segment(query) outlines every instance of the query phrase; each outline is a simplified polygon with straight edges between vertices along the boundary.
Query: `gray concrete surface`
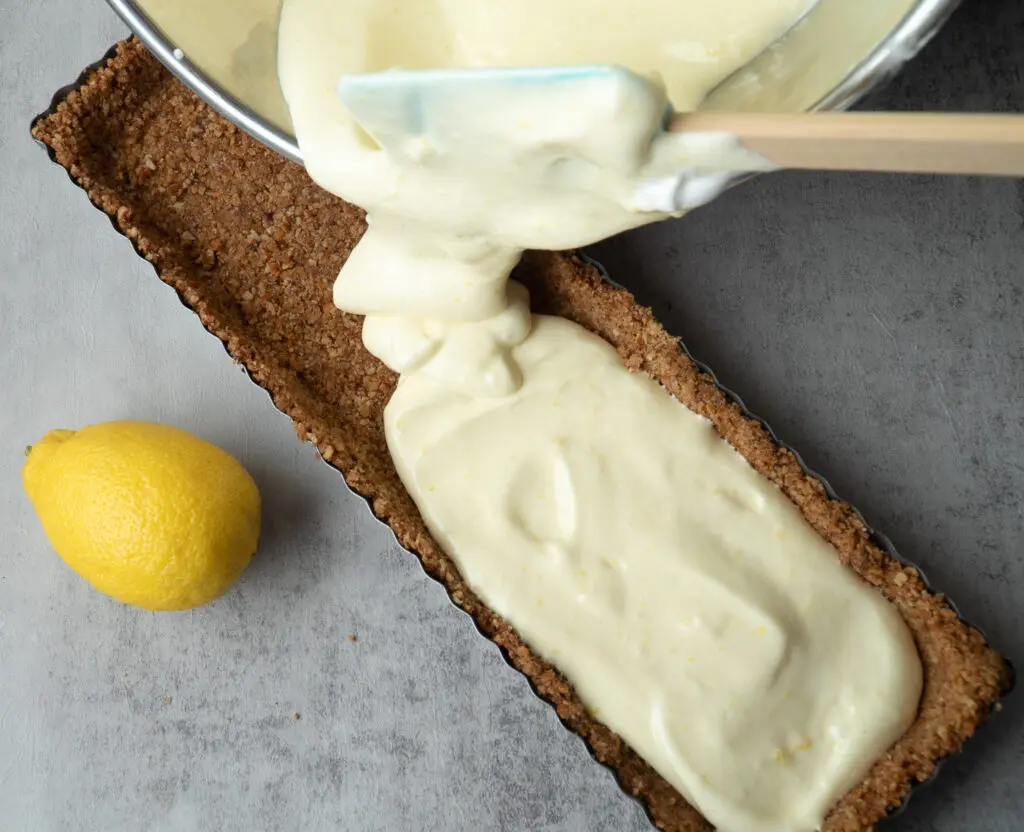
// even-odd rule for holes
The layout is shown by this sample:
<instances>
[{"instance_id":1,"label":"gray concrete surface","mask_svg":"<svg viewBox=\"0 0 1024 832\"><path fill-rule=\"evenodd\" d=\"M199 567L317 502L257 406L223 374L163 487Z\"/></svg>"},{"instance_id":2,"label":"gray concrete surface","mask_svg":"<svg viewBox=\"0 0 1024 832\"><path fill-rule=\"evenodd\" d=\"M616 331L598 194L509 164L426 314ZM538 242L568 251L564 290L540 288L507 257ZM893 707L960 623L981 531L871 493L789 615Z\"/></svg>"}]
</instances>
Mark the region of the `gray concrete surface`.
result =
<instances>
[{"instance_id":1,"label":"gray concrete surface","mask_svg":"<svg viewBox=\"0 0 1024 832\"><path fill-rule=\"evenodd\" d=\"M73 832L77 830L644 830L647 821L489 646L308 448L271 404L27 136L30 117L123 31L99 0L0 3L0 479L0 832ZM1021 549L1024 449L1024 185L1011 181L780 174L741 188L684 221L642 231L596 248L600 257L734 388L940 587L1011 657L1024 658L1024 560ZM267 504L260 556L233 593L209 607L186 614L149 614L120 606L95 593L51 552L20 486L21 449L47 429L121 417L156 418L191 429L237 453L258 479ZM879 103L890 108L1024 109L1024 7L1016 0L973 0ZM1024 709L1017 694L998 718L889 829L905 832L1017 832L1024 827Z\"/></svg>"}]
</instances>

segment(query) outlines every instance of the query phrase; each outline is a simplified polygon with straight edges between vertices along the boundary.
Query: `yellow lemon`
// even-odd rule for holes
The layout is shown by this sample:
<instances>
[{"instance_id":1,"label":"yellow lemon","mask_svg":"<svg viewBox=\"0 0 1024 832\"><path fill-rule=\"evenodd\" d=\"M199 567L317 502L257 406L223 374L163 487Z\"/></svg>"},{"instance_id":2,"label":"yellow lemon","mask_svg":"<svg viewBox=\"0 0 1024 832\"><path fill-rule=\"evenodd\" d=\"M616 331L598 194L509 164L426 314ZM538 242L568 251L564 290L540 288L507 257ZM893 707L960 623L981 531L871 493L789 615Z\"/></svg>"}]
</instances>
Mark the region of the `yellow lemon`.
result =
<instances>
[{"instance_id":1,"label":"yellow lemon","mask_svg":"<svg viewBox=\"0 0 1024 832\"><path fill-rule=\"evenodd\" d=\"M182 430L163 425L136 421L115 421L75 430L53 430L29 450L22 474L24 487L54 548L65 561L97 589L125 603L153 610L183 610L203 604L220 597L244 571L255 551L260 529L260 499L257 487L242 465L225 451Z\"/></svg>"}]
</instances>

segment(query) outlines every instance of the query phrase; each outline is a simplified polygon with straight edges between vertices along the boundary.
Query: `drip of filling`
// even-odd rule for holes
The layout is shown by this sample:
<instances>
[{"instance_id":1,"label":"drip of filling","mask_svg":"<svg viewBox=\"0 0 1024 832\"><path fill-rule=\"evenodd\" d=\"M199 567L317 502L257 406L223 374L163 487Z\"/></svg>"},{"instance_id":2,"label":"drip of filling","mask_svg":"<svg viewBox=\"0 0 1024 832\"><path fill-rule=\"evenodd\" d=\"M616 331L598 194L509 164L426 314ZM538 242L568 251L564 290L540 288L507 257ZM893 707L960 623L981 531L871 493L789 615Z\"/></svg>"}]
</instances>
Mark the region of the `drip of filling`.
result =
<instances>
[{"instance_id":1,"label":"drip of filling","mask_svg":"<svg viewBox=\"0 0 1024 832\"><path fill-rule=\"evenodd\" d=\"M609 345L567 320L530 314L527 291L507 278L525 248L573 248L666 216L646 210L643 194L689 157L689 139L658 134L667 94L683 110L782 33L808 6L808 0L723 0L713 6L698 0L620 0L597 6L587 0L436 0L432 3L396 4L363 0L285 0L279 46L281 83L309 172L323 187L367 209L369 225L334 286L337 306L366 316L363 336L367 348L402 376L385 414L387 440L398 472L432 532L481 599L512 623L533 649L559 667L600 720L618 733L712 822L726 832L802 832L817 829L835 801L859 781L914 720L923 674L910 634L894 608L851 573L780 492L760 476L701 419L643 374L629 374ZM413 141L382 151L358 128L334 94L341 74L387 68L613 62L660 75L665 85L604 77L566 87L492 90L487 99L467 95L448 104L444 142Z\"/></svg>"}]
</instances>

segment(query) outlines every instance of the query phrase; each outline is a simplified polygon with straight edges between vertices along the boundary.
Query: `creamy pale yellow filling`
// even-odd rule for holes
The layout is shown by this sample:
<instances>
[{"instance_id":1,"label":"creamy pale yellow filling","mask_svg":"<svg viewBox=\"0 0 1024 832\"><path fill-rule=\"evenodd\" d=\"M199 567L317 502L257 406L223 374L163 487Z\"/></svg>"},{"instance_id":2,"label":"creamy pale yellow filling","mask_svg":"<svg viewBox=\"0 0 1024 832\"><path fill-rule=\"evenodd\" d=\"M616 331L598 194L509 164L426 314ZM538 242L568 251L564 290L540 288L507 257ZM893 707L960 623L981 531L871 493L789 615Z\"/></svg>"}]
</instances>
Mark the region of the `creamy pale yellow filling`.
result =
<instances>
[{"instance_id":1,"label":"creamy pale yellow filling","mask_svg":"<svg viewBox=\"0 0 1024 832\"><path fill-rule=\"evenodd\" d=\"M388 443L401 476L438 542L453 555L468 583L540 653L563 671L598 718L617 732L719 827L730 832L816 829L830 807L904 731L916 712L921 672L908 631L893 607L846 568L785 497L752 469L706 422L681 405L644 374L630 374L608 344L561 319L534 315L532 334L510 352L524 382L511 396L494 398L454 393L423 370L405 375L385 414Z\"/></svg>"},{"instance_id":2,"label":"creamy pale yellow filling","mask_svg":"<svg viewBox=\"0 0 1024 832\"><path fill-rule=\"evenodd\" d=\"M643 212L637 194L688 158L689 144L657 135L666 94L654 85L599 82L549 90L507 89L457 102L445 117L459 132L444 148L417 141L385 152L368 143L334 95L343 72L403 67L613 62L660 73L676 106L692 107L711 86L773 40L806 9L807 0L620 0L602 5L583 0L437 0L432 3L387 3L370 0L285 0L280 39L280 78L307 167L322 186L368 209L370 228L339 275L334 300L342 309L365 314L364 344L402 377L385 415L388 444L401 477L435 536L482 599L511 622L533 648L561 669L598 718L622 736L712 822L726 832L799 832L816 829L835 800L857 782L914 719L922 671L909 632L894 608L839 563L835 551L811 530L790 502L696 416L645 375L627 373L610 346L571 322L530 313L526 290L507 279L523 249L578 246L665 216Z\"/></svg>"}]
</instances>

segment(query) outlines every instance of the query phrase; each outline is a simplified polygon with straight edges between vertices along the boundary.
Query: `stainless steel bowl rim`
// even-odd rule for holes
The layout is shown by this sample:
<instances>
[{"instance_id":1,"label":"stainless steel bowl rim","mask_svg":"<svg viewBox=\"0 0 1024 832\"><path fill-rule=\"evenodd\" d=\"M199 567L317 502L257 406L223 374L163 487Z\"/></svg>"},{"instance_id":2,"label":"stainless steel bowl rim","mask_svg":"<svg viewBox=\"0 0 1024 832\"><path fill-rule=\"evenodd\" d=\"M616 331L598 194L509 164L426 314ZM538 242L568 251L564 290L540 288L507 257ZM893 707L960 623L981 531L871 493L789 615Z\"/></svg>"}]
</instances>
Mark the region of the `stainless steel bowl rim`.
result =
<instances>
[{"instance_id":1,"label":"stainless steel bowl rim","mask_svg":"<svg viewBox=\"0 0 1024 832\"><path fill-rule=\"evenodd\" d=\"M268 147L297 163L302 164L302 156L295 137L267 122L257 113L211 80L161 31L133 0L106 0L132 31L171 72L203 100L238 127Z\"/></svg>"}]
</instances>

